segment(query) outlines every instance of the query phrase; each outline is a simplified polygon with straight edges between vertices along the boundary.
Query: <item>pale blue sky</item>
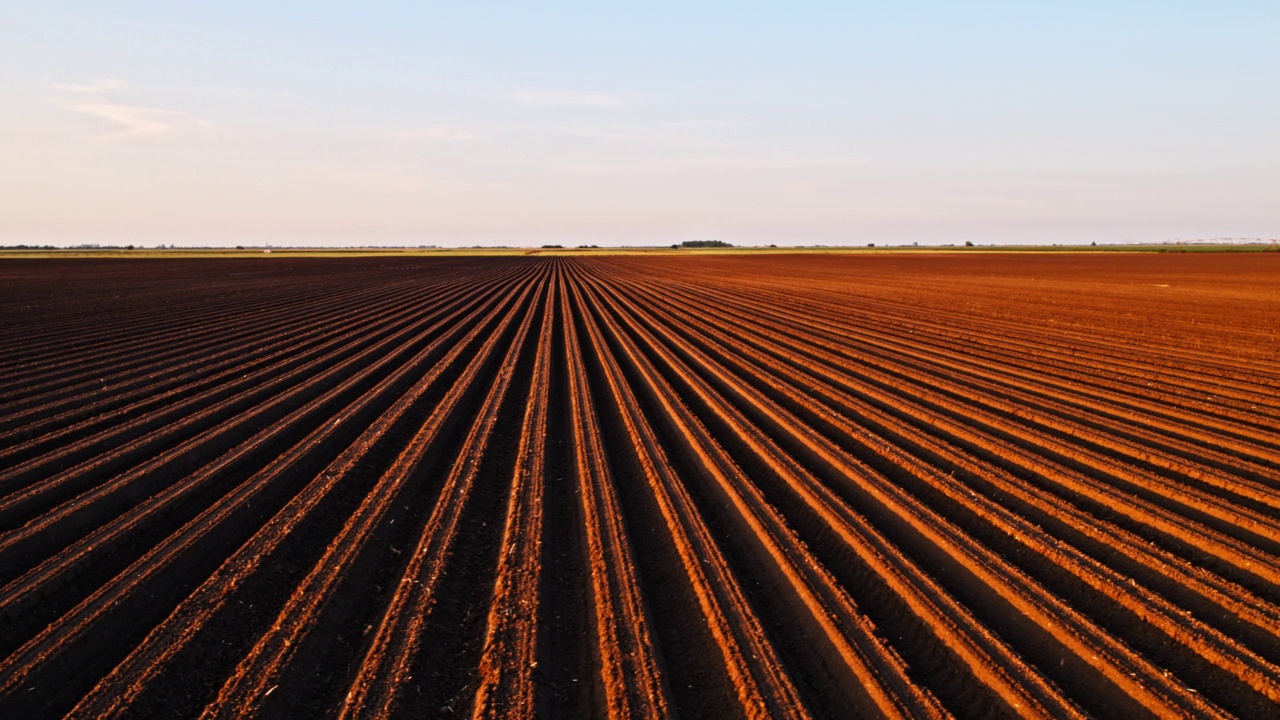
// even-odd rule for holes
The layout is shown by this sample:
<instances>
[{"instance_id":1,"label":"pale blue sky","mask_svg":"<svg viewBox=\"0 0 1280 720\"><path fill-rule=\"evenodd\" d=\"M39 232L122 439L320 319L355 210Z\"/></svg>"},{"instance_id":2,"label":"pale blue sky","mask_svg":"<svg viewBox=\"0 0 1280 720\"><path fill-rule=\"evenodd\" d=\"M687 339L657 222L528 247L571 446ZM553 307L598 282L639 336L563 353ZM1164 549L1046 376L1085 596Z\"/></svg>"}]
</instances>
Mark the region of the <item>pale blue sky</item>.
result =
<instances>
[{"instance_id":1,"label":"pale blue sky","mask_svg":"<svg viewBox=\"0 0 1280 720\"><path fill-rule=\"evenodd\" d=\"M0 15L0 243L357 244L661 244L712 237L739 244L1113 242L1280 234L1280 1L1261 2L1083 2L711 4L647 3L629 9L565 3L535 9L502 4L166 3L7 3Z\"/></svg>"}]
</instances>

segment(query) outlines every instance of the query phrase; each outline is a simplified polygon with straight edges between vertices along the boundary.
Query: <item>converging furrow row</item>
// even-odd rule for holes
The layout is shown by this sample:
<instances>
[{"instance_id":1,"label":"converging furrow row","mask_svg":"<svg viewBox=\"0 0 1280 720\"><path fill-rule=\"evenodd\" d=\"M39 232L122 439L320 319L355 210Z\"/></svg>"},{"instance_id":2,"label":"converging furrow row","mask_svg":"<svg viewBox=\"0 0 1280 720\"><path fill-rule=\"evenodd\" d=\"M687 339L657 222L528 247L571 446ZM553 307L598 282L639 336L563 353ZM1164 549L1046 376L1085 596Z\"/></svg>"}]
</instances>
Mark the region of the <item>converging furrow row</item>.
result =
<instances>
[{"instance_id":1,"label":"converging furrow row","mask_svg":"<svg viewBox=\"0 0 1280 720\"><path fill-rule=\"evenodd\" d=\"M1051 258L911 256L645 256L206 260L102 264L52 260L2 266L0 373L0 716L9 717L885 717L1267 717L1280 712L1280 385L1265 370L1279 354L1276 275L1247 275L1226 293L1235 258L1092 258L1089 301L1064 290ZM1178 306L1138 281L1160 271L1196 288L1202 333L1162 329ZM70 276L84 289L80 304L52 290Z\"/></svg>"}]
</instances>

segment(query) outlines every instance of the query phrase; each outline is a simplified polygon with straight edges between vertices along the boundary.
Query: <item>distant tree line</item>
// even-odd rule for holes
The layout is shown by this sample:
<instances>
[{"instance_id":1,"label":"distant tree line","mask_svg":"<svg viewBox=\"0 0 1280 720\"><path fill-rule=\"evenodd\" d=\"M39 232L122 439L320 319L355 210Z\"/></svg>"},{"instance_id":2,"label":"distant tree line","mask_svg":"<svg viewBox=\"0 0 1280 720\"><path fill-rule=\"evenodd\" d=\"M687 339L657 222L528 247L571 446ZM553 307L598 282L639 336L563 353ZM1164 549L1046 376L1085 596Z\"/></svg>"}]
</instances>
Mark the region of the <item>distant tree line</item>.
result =
<instances>
[{"instance_id":1,"label":"distant tree line","mask_svg":"<svg viewBox=\"0 0 1280 720\"><path fill-rule=\"evenodd\" d=\"M687 241L683 242L678 245L673 245L672 248L706 248L729 247L733 247L733 244L718 240L696 240L694 241Z\"/></svg>"}]
</instances>

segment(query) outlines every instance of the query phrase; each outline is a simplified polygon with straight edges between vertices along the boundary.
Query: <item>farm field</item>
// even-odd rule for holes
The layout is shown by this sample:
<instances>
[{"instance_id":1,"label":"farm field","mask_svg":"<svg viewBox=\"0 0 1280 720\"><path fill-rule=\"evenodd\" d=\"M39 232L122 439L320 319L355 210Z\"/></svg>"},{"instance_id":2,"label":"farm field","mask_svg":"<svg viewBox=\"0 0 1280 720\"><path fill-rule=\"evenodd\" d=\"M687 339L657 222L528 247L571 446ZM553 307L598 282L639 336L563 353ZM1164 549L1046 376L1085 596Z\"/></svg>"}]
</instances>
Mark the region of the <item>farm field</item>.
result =
<instances>
[{"instance_id":1,"label":"farm field","mask_svg":"<svg viewBox=\"0 0 1280 720\"><path fill-rule=\"evenodd\" d=\"M1280 700L1280 254L934 254L113 259L12 260L0 263L0 717L993 717L1277 717Z\"/></svg>"}]
</instances>

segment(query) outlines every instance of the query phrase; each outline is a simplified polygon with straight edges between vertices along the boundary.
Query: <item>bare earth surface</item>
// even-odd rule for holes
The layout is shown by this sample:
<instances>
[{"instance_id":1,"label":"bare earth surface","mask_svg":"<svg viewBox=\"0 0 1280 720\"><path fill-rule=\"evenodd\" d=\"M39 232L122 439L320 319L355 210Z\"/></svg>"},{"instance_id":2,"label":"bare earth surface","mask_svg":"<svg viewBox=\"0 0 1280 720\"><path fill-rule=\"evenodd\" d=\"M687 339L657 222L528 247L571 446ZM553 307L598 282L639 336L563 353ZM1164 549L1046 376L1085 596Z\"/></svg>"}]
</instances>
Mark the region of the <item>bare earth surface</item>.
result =
<instances>
[{"instance_id":1,"label":"bare earth surface","mask_svg":"<svg viewBox=\"0 0 1280 720\"><path fill-rule=\"evenodd\" d=\"M1280 705L1280 255L1017 255L866 255L4 261L0 266L0 717L804 717L1277 717Z\"/></svg>"}]
</instances>

